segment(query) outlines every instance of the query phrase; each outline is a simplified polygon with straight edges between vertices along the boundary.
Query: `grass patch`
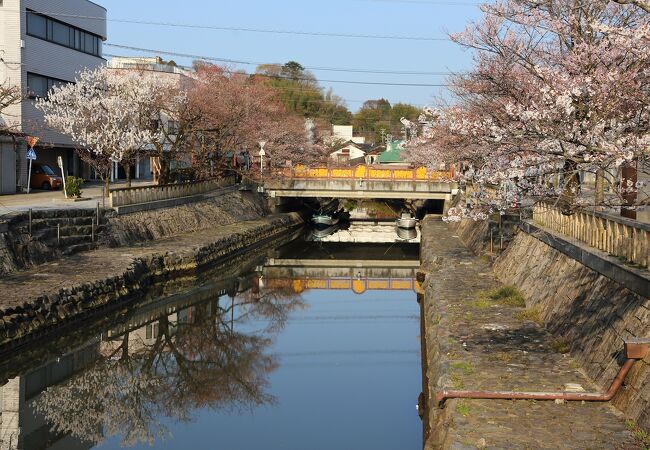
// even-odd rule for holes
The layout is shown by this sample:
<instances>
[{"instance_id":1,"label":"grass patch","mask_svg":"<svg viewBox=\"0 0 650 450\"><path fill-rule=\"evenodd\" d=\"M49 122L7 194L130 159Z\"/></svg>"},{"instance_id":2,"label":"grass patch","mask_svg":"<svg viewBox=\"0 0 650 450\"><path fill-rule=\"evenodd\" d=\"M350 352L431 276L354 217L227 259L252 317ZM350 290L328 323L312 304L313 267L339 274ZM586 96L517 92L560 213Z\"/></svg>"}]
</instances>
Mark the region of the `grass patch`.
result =
<instances>
[{"instance_id":1,"label":"grass patch","mask_svg":"<svg viewBox=\"0 0 650 450\"><path fill-rule=\"evenodd\" d=\"M480 292L477 297L477 299L471 302L471 306L478 309L485 309L497 304L516 307L524 307L526 306L524 297L517 287L510 285L505 285L498 288L485 292Z\"/></svg>"},{"instance_id":2,"label":"grass patch","mask_svg":"<svg viewBox=\"0 0 650 450\"><path fill-rule=\"evenodd\" d=\"M517 287L510 285L505 285L498 288L492 290L487 293L487 297L491 300L498 303L509 306L520 307L524 307L526 306L524 297Z\"/></svg>"},{"instance_id":3,"label":"grass patch","mask_svg":"<svg viewBox=\"0 0 650 450\"><path fill-rule=\"evenodd\" d=\"M533 308L522 311L517 314L517 319L524 321L532 321L541 326L543 325L543 320L541 314L541 312L538 307L533 307Z\"/></svg>"},{"instance_id":4,"label":"grass patch","mask_svg":"<svg viewBox=\"0 0 650 450\"><path fill-rule=\"evenodd\" d=\"M461 415L465 417L469 416L471 409L468 403L464 402L459 402L456 407L456 412Z\"/></svg>"},{"instance_id":5,"label":"grass patch","mask_svg":"<svg viewBox=\"0 0 650 450\"><path fill-rule=\"evenodd\" d=\"M570 352L570 347L569 340L565 338L558 338L551 341L548 345L553 352L562 354L566 354Z\"/></svg>"},{"instance_id":6,"label":"grass patch","mask_svg":"<svg viewBox=\"0 0 650 450\"><path fill-rule=\"evenodd\" d=\"M510 353L506 352L498 352L491 355L490 354L490 359L503 362L508 363L512 361L512 356Z\"/></svg>"},{"instance_id":7,"label":"grass patch","mask_svg":"<svg viewBox=\"0 0 650 450\"><path fill-rule=\"evenodd\" d=\"M463 372L464 375L470 375L474 373L474 369L472 364L469 362L456 362L451 364L452 369L458 370Z\"/></svg>"},{"instance_id":8,"label":"grass patch","mask_svg":"<svg viewBox=\"0 0 650 450\"><path fill-rule=\"evenodd\" d=\"M452 374L450 377L451 382L453 390L454 389L463 389L465 386L464 382L459 374Z\"/></svg>"},{"instance_id":9,"label":"grass patch","mask_svg":"<svg viewBox=\"0 0 650 450\"><path fill-rule=\"evenodd\" d=\"M472 302L471 306L477 309L484 309L489 308L493 304L491 301L484 297L480 297Z\"/></svg>"},{"instance_id":10,"label":"grass patch","mask_svg":"<svg viewBox=\"0 0 650 450\"><path fill-rule=\"evenodd\" d=\"M650 450L650 436L642 429L631 419L626 419L625 422L626 427L633 433L635 437L642 445L645 450Z\"/></svg>"}]
</instances>

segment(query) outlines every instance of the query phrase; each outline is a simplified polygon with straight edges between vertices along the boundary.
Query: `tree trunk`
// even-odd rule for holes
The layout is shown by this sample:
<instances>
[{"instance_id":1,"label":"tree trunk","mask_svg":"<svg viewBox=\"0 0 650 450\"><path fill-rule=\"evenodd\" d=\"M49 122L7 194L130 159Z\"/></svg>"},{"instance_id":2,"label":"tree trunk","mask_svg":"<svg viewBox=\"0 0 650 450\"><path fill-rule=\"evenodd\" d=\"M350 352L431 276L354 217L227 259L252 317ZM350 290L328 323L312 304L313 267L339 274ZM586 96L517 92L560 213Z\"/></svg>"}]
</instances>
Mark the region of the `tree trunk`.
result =
<instances>
[{"instance_id":1,"label":"tree trunk","mask_svg":"<svg viewBox=\"0 0 650 450\"><path fill-rule=\"evenodd\" d=\"M159 185L168 184L170 183L170 171L169 167L170 165L167 157L163 156L160 159L160 174L158 182Z\"/></svg>"},{"instance_id":2,"label":"tree trunk","mask_svg":"<svg viewBox=\"0 0 650 450\"><path fill-rule=\"evenodd\" d=\"M104 181L104 198L109 198L110 196L110 176L105 176Z\"/></svg>"},{"instance_id":3,"label":"tree trunk","mask_svg":"<svg viewBox=\"0 0 650 450\"><path fill-rule=\"evenodd\" d=\"M576 198L578 194L580 186L580 181L577 169L577 164L574 160L567 159L564 164L563 171L563 189L560 198L559 205L563 214L573 214L574 212Z\"/></svg>"},{"instance_id":4,"label":"tree trunk","mask_svg":"<svg viewBox=\"0 0 650 450\"><path fill-rule=\"evenodd\" d=\"M131 166L130 162L127 162L123 164L123 166L125 171L126 179L126 187L129 188L131 187L131 174L130 172Z\"/></svg>"},{"instance_id":5,"label":"tree trunk","mask_svg":"<svg viewBox=\"0 0 650 450\"><path fill-rule=\"evenodd\" d=\"M604 169L599 169L596 171L595 188L595 207L598 209L602 209L604 205L604 196L605 178L605 174Z\"/></svg>"},{"instance_id":6,"label":"tree trunk","mask_svg":"<svg viewBox=\"0 0 650 450\"><path fill-rule=\"evenodd\" d=\"M633 190L630 192L622 191L621 196L623 201L623 205L621 208L621 216L627 218L636 220L637 216L636 209L627 209L624 205L628 205L632 206L636 204L637 198L636 184L638 179L637 168L637 160L632 161L632 162L624 164L621 171L621 189L628 189L628 180L632 185Z\"/></svg>"}]
</instances>

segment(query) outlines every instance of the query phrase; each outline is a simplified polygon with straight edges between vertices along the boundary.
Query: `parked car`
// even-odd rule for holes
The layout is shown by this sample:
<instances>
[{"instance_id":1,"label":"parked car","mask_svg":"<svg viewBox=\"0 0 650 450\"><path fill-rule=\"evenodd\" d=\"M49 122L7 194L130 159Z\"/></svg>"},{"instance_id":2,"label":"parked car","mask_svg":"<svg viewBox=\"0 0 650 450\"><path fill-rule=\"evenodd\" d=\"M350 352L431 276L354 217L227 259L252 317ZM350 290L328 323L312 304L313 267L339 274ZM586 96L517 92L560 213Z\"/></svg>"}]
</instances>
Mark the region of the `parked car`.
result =
<instances>
[{"instance_id":1,"label":"parked car","mask_svg":"<svg viewBox=\"0 0 650 450\"><path fill-rule=\"evenodd\" d=\"M48 190L53 189L59 189L63 184L62 176L59 176L48 164L32 163L32 172L30 186L32 188Z\"/></svg>"}]
</instances>

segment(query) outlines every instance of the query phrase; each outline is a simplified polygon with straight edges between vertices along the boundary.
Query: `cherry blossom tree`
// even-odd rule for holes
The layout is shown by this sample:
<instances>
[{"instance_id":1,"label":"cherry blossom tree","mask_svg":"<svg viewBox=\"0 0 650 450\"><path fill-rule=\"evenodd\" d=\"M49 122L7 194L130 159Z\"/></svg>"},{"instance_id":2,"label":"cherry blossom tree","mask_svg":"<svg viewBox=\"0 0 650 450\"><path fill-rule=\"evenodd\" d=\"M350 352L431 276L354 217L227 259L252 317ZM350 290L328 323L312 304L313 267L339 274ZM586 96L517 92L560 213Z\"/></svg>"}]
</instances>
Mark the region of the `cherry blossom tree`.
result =
<instances>
[{"instance_id":1,"label":"cherry blossom tree","mask_svg":"<svg viewBox=\"0 0 650 450\"><path fill-rule=\"evenodd\" d=\"M19 104L23 99L24 95L19 87L11 85L7 82L0 84L0 134L8 135L9 134L14 134L18 131L19 125L19 121L13 120L13 116L8 115L7 109L12 106Z\"/></svg>"},{"instance_id":2,"label":"cherry blossom tree","mask_svg":"<svg viewBox=\"0 0 650 450\"><path fill-rule=\"evenodd\" d=\"M18 153L18 138L21 134L20 117L18 114L11 114L8 110L13 106L20 104L24 97L24 94L18 86L13 86L7 82L0 84L0 139L5 136L12 141L14 152Z\"/></svg>"},{"instance_id":3,"label":"cherry blossom tree","mask_svg":"<svg viewBox=\"0 0 650 450\"><path fill-rule=\"evenodd\" d=\"M157 158L160 164L159 184L170 183L172 161L180 162L189 161L188 155L194 150L196 143L196 126L200 117L194 107L189 101L189 94L195 81L194 76L137 69L110 69L112 76L120 87L124 97L132 104L132 108L137 111L136 126L147 133L148 139L144 151L147 155Z\"/></svg>"},{"instance_id":4,"label":"cherry blossom tree","mask_svg":"<svg viewBox=\"0 0 650 450\"><path fill-rule=\"evenodd\" d=\"M259 141L266 141L265 151L273 164L283 165L287 160L296 163L306 163L321 159L322 155L316 143L309 139L310 131L306 127L304 119L298 116L287 113L279 98L276 90L269 86L267 78L249 75L213 65L203 65L198 68L197 80L189 94L190 103L200 116L198 128L200 132L202 147L197 159L205 159L208 153L215 152L222 156L231 153L247 149L252 153L257 151Z\"/></svg>"},{"instance_id":5,"label":"cherry blossom tree","mask_svg":"<svg viewBox=\"0 0 650 450\"><path fill-rule=\"evenodd\" d=\"M78 144L77 151L82 159L91 165L99 176L105 183L105 196L109 196L111 162L119 162L137 152L153 139L152 133L138 124L140 112L130 97L124 94L138 88L129 84L131 81L116 76L104 67L95 69L81 72L74 83L58 85L52 88L47 97L36 101L36 105L44 114L46 124L53 129L68 135Z\"/></svg>"},{"instance_id":6,"label":"cherry blossom tree","mask_svg":"<svg viewBox=\"0 0 650 450\"><path fill-rule=\"evenodd\" d=\"M451 38L474 53L474 67L469 73L453 75L450 80L453 99L425 112L419 136L410 145L411 161L434 165L444 162L460 165L459 178L472 183L474 189L467 208L451 210L452 215L482 217L489 213L550 198L556 199L567 213L585 205L633 208L648 201L647 197L630 195L641 187L624 169L647 159L650 144L649 33L650 20L645 0L616 1L598 0L587 2L579 0L504 0L484 6L484 19ZM599 189L609 182L611 194L606 196L583 188L584 174L594 174Z\"/></svg>"}]
</instances>

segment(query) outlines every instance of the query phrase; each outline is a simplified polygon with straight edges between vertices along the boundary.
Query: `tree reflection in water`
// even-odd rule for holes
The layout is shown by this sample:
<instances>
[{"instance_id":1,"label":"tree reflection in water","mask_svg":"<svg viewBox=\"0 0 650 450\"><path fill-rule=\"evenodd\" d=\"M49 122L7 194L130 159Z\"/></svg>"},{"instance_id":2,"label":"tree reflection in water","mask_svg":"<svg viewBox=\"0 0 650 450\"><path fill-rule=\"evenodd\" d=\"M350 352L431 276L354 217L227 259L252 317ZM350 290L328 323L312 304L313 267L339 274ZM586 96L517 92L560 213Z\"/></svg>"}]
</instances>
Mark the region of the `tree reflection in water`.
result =
<instances>
[{"instance_id":1,"label":"tree reflection in water","mask_svg":"<svg viewBox=\"0 0 650 450\"><path fill-rule=\"evenodd\" d=\"M261 293L248 292L235 297L212 300L200 303L157 320L157 332L146 335L144 327L102 343L101 354L95 363L63 384L50 387L36 400L35 409L50 423L53 432L70 434L82 440L98 443L111 436L121 435L122 445L133 445L139 442L154 443L155 439L168 437L169 433L160 422L165 417L177 421L191 421L193 410L199 408L223 409L240 411L274 403L275 399L267 393L269 374L278 367L276 356L266 354L274 335L283 329L290 312L305 305L293 291L272 291ZM254 320L262 322L264 326L253 331L241 332L237 329Z\"/></svg>"}]
</instances>

